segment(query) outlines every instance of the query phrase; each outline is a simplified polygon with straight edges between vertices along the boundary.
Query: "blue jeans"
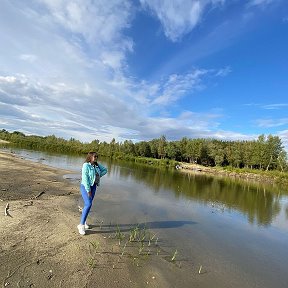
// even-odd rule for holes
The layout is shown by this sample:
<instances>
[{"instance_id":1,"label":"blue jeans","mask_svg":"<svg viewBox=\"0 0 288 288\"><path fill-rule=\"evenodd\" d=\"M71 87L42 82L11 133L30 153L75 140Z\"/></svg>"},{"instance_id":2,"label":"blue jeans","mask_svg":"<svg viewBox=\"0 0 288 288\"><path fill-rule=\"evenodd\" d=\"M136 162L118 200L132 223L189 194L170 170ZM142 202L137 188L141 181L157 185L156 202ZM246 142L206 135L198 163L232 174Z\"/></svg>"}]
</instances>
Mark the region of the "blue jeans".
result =
<instances>
[{"instance_id":1,"label":"blue jeans","mask_svg":"<svg viewBox=\"0 0 288 288\"><path fill-rule=\"evenodd\" d=\"M90 198L83 184L81 184L80 187L81 194L84 202L84 207L83 207L81 219L80 224L84 225L88 215L91 208L94 197L96 193L96 185L95 183L92 187L91 185L91 192L92 196Z\"/></svg>"}]
</instances>

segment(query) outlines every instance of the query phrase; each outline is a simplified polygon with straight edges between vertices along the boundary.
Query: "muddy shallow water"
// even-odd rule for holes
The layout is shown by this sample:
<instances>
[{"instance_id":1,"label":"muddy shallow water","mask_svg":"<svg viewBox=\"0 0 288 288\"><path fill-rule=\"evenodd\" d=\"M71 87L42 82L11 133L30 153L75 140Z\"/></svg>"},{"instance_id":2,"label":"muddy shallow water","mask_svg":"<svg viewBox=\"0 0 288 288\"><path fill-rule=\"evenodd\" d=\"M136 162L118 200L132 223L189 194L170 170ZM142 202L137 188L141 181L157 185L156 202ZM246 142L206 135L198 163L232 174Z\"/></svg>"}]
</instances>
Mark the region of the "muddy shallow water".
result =
<instances>
[{"instance_id":1,"label":"muddy shallow water","mask_svg":"<svg viewBox=\"0 0 288 288\"><path fill-rule=\"evenodd\" d=\"M101 232L109 234L116 226L125 232L137 225L144 226L159 237L159 244L167 256L177 250L176 265L173 273L166 271L167 279L171 279L172 287L190 287L191 277L198 277L197 283L203 287L211 287L211 283L216 287L288 287L288 277L287 273L288 261L287 253L288 249L288 192L275 187L201 175L187 175L180 174L175 171L165 170L122 162L107 162L100 158L100 162L108 167L109 173L101 181L90 216L90 223L99 223L103 221ZM12 149L18 154L25 158L47 164L59 168L64 168L75 172L66 176L70 181L79 182L81 166L84 158L71 156L51 155L45 153ZM201 266L201 274L197 273ZM165 274L165 270L160 271Z\"/></svg>"}]
</instances>

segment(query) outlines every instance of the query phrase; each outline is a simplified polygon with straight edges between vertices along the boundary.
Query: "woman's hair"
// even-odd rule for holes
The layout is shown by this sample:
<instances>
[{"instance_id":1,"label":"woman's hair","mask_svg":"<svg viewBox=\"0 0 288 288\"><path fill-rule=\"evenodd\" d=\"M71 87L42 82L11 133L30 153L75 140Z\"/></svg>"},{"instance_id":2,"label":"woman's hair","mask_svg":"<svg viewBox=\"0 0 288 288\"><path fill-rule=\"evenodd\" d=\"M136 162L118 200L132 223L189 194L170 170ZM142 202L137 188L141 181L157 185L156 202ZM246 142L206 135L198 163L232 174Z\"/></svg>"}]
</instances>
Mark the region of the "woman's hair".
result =
<instances>
[{"instance_id":1,"label":"woman's hair","mask_svg":"<svg viewBox=\"0 0 288 288\"><path fill-rule=\"evenodd\" d=\"M90 162L91 162L93 156L99 157L98 156L96 152L88 152L88 154L87 154L85 162L89 163Z\"/></svg>"}]
</instances>

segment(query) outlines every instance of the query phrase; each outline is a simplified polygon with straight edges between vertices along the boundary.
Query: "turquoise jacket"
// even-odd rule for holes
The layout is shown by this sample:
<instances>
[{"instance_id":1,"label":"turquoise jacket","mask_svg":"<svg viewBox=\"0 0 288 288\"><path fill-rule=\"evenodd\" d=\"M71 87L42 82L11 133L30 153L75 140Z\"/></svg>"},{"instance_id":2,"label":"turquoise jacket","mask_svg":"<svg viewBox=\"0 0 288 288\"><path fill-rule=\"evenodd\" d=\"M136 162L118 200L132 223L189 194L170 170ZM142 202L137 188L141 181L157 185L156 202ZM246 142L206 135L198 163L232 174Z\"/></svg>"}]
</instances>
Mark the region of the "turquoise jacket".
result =
<instances>
[{"instance_id":1,"label":"turquoise jacket","mask_svg":"<svg viewBox=\"0 0 288 288\"><path fill-rule=\"evenodd\" d=\"M107 168L106 168L102 165L98 163L98 165L97 166L93 165L89 162L85 162L82 167L82 179L81 184L83 184L87 192L91 191L91 185L92 187L97 179L96 184L98 187L100 184L100 177L104 176L107 172Z\"/></svg>"}]
</instances>

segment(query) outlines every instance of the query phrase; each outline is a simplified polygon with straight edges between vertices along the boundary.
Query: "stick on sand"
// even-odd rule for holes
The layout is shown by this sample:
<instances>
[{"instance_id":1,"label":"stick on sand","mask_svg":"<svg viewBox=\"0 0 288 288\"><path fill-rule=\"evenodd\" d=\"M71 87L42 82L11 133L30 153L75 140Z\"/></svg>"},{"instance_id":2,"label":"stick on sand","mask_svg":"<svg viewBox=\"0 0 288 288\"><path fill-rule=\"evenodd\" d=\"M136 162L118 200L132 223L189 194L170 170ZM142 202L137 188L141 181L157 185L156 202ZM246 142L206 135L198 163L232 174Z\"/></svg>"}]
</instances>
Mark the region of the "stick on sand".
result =
<instances>
[{"instance_id":1,"label":"stick on sand","mask_svg":"<svg viewBox=\"0 0 288 288\"><path fill-rule=\"evenodd\" d=\"M9 207L9 203L7 203L5 209L5 213L4 211L5 216L10 216L9 211L8 213Z\"/></svg>"},{"instance_id":2,"label":"stick on sand","mask_svg":"<svg viewBox=\"0 0 288 288\"><path fill-rule=\"evenodd\" d=\"M36 199L40 197L41 195L45 193L45 191L40 192L38 195L37 195L33 198Z\"/></svg>"}]
</instances>

